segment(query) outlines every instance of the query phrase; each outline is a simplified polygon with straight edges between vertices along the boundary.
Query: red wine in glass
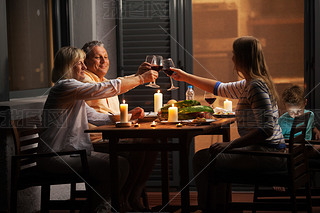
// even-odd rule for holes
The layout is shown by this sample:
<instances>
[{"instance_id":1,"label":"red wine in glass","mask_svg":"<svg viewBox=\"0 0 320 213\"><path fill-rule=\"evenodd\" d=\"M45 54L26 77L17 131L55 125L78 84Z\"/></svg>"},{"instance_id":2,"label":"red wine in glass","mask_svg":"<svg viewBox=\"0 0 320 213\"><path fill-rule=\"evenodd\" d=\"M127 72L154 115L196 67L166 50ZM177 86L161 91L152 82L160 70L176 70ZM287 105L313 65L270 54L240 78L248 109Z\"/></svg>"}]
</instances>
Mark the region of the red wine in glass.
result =
<instances>
[{"instance_id":1,"label":"red wine in glass","mask_svg":"<svg viewBox=\"0 0 320 213\"><path fill-rule=\"evenodd\" d=\"M160 72L162 70L163 66L159 65L153 65L151 66L152 70L154 70L158 72Z\"/></svg>"},{"instance_id":2,"label":"red wine in glass","mask_svg":"<svg viewBox=\"0 0 320 213\"><path fill-rule=\"evenodd\" d=\"M164 72L169 76L170 76L174 73L171 69L170 71L170 67L169 69L162 69L163 73Z\"/></svg>"},{"instance_id":3,"label":"red wine in glass","mask_svg":"<svg viewBox=\"0 0 320 213\"><path fill-rule=\"evenodd\" d=\"M215 103L216 97L213 93L205 91L204 96L205 101L209 104L212 109L213 107L212 103L213 105L214 101Z\"/></svg>"},{"instance_id":4,"label":"red wine in glass","mask_svg":"<svg viewBox=\"0 0 320 213\"><path fill-rule=\"evenodd\" d=\"M175 67L172 59L170 58L166 59L165 58L162 62L163 68L162 70L170 77L171 87L166 91L172 91L177 89L180 88L173 85L173 81L171 75L174 73L171 69L170 71L170 67Z\"/></svg>"},{"instance_id":5,"label":"red wine in glass","mask_svg":"<svg viewBox=\"0 0 320 213\"><path fill-rule=\"evenodd\" d=\"M211 105L215 102L216 98L205 98L205 101L210 105Z\"/></svg>"},{"instance_id":6,"label":"red wine in glass","mask_svg":"<svg viewBox=\"0 0 320 213\"><path fill-rule=\"evenodd\" d=\"M147 55L145 61L151 64L151 68L156 71L160 72L162 68L162 63L163 57L159 55ZM153 88L160 88L160 86L156 84L155 80L154 82L150 82L149 84L145 85L145 86Z\"/></svg>"}]
</instances>

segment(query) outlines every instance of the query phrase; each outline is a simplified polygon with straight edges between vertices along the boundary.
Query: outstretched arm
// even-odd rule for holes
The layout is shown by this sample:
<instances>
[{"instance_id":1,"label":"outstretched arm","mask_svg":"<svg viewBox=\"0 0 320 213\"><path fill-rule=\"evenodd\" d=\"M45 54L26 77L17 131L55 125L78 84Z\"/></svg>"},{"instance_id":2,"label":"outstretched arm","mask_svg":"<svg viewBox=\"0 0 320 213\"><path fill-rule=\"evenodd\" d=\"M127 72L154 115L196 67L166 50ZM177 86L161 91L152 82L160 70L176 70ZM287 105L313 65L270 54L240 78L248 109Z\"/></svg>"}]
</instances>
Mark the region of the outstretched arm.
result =
<instances>
[{"instance_id":1,"label":"outstretched arm","mask_svg":"<svg viewBox=\"0 0 320 213\"><path fill-rule=\"evenodd\" d=\"M158 72L153 70L152 70L145 72L142 74L141 75L129 76L125 78L120 79L121 81L121 85L120 94L124 93L142 84L152 82L158 78Z\"/></svg>"},{"instance_id":2,"label":"outstretched arm","mask_svg":"<svg viewBox=\"0 0 320 213\"><path fill-rule=\"evenodd\" d=\"M170 68L170 69L175 72L172 75L173 78L178 81L183 81L195 86L203 90L213 93L214 88L216 83L217 83L217 80L210 79L190 74L180 69L174 68Z\"/></svg>"}]
</instances>

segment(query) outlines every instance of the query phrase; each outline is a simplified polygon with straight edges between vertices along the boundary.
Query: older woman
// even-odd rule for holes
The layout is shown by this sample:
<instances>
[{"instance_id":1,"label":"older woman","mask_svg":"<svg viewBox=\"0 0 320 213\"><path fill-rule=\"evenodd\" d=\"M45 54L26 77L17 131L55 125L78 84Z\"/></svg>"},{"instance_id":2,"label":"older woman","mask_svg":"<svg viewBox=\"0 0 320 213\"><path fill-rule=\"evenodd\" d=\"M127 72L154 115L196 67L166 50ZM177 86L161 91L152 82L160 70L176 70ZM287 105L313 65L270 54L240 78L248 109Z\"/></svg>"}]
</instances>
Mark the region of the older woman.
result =
<instances>
[{"instance_id":1,"label":"older woman","mask_svg":"<svg viewBox=\"0 0 320 213\"><path fill-rule=\"evenodd\" d=\"M232 172L240 172L270 170L280 170L285 168L285 162L277 158L273 158L235 155L220 153L224 150L232 149L236 148L249 150L270 151L283 151L285 147L284 141L278 121L277 93L266 65L261 44L258 39L250 36L245 36L235 40L233 44L233 61L235 69L240 77L245 79L235 82L225 83L200 77L186 73L181 70L171 68L175 72L172 77L176 80L185 81L202 89L220 96L231 98L239 100L236 109L236 115L239 133L240 137L230 142L218 143L213 144L209 149L200 150L195 154L193 164L198 196L199 205L204 212L223 212L226 188L221 184L217 184L212 194L212 200L208 201L208 190L209 172L214 173L220 170ZM214 165L213 171L209 171L205 169L210 162L210 155L216 155Z\"/></svg>"},{"instance_id":2,"label":"older woman","mask_svg":"<svg viewBox=\"0 0 320 213\"><path fill-rule=\"evenodd\" d=\"M150 82L157 78L158 73L154 71L148 71L134 78L118 80L120 79L94 84L80 82L84 77L84 71L86 67L84 63L85 54L82 50L72 47L62 47L55 56L54 67L52 73L52 80L55 84L51 89L44 106L42 117L42 124L45 129L40 135L42 142L38 145L39 152L67 151L85 149L88 155L88 163L93 181L92 208L95 208L101 202L104 209L103 203L109 195L109 158L108 154L94 152L90 140L89 135L84 133L84 130L88 128L88 122L98 125L102 125L110 122L109 114L98 113L86 104L85 100L104 98L120 94L146 82ZM58 156L45 161L38 162L42 168L50 172L71 173L69 166L75 171L79 171L81 162L79 157L75 156L70 156L62 157ZM129 170L129 166L126 159L119 157L120 189L126 180Z\"/></svg>"}]
</instances>

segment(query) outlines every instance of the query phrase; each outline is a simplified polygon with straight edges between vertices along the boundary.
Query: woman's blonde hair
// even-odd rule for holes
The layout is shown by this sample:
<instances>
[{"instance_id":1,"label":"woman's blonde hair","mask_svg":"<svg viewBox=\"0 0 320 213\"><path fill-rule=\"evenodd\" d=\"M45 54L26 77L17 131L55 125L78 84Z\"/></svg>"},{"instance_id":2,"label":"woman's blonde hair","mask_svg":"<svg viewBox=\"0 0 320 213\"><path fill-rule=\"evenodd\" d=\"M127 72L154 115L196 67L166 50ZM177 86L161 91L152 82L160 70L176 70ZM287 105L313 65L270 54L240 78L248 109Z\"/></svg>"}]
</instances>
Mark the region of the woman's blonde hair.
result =
<instances>
[{"instance_id":1,"label":"woman's blonde hair","mask_svg":"<svg viewBox=\"0 0 320 213\"><path fill-rule=\"evenodd\" d=\"M233 44L234 59L236 67L240 67L243 70L247 71L249 76L254 79L260 79L266 83L271 94L271 100L278 102L278 96L277 92L273 83L266 64L261 44L259 40L251 36L245 36L236 39Z\"/></svg>"},{"instance_id":2,"label":"woman's blonde hair","mask_svg":"<svg viewBox=\"0 0 320 213\"><path fill-rule=\"evenodd\" d=\"M62 47L57 53L55 56L54 63L54 67L52 71L52 82L55 83L60 80L65 79L69 79L73 78L72 71L72 69L76 62L80 60L85 58L85 53L80 49L73 47Z\"/></svg>"}]
</instances>

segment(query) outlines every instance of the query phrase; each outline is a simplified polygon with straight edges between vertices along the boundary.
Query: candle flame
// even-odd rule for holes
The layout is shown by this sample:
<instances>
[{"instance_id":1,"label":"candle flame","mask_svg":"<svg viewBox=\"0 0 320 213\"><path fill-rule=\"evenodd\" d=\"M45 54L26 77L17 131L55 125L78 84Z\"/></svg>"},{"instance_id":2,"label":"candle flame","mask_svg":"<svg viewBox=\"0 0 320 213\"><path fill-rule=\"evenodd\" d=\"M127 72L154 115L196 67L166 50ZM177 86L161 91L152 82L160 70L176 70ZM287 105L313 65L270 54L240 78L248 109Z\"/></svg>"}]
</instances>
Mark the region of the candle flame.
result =
<instances>
[{"instance_id":1,"label":"candle flame","mask_svg":"<svg viewBox=\"0 0 320 213\"><path fill-rule=\"evenodd\" d=\"M228 101L228 99L225 100Z\"/></svg>"},{"instance_id":2,"label":"candle flame","mask_svg":"<svg viewBox=\"0 0 320 213\"><path fill-rule=\"evenodd\" d=\"M160 90L156 91L159 93L160 93Z\"/></svg>"},{"instance_id":3,"label":"candle flame","mask_svg":"<svg viewBox=\"0 0 320 213\"><path fill-rule=\"evenodd\" d=\"M152 124L155 125L155 121L153 121Z\"/></svg>"},{"instance_id":4,"label":"candle flame","mask_svg":"<svg viewBox=\"0 0 320 213\"><path fill-rule=\"evenodd\" d=\"M123 102L124 105L126 103L124 99Z\"/></svg>"},{"instance_id":5,"label":"candle flame","mask_svg":"<svg viewBox=\"0 0 320 213\"><path fill-rule=\"evenodd\" d=\"M174 104L172 104L172 107L174 107Z\"/></svg>"}]
</instances>

